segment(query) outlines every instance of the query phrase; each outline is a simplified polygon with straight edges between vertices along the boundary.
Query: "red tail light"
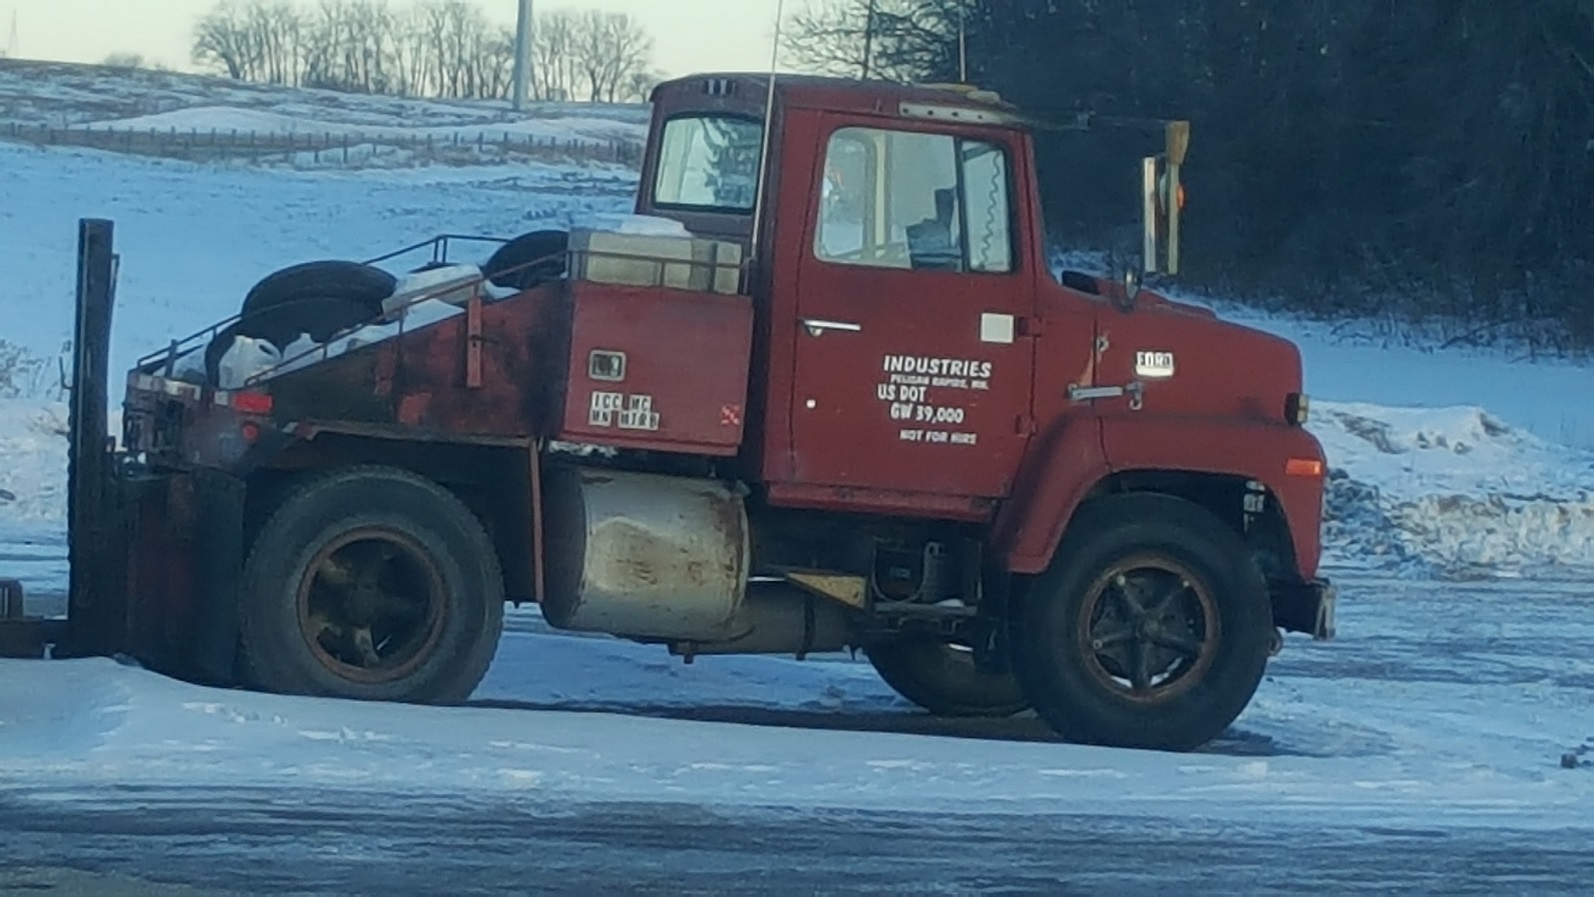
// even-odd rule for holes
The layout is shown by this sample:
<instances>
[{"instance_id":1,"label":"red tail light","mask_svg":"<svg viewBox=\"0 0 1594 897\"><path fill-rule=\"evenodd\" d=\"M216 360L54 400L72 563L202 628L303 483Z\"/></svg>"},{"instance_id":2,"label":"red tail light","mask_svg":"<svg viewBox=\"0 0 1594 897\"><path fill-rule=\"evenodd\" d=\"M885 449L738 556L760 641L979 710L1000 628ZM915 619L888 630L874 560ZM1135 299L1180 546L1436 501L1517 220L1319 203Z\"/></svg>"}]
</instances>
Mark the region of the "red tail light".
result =
<instances>
[{"instance_id":1,"label":"red tail light","mask_svg":"<svg viewBox=\"0 0 1594 897\"><path fill-rule=\"evenodd\" d=\"M269 394L254 392L235 392L230 395L228 404L235 410L243 414L264 415L270 414L273 409L273 399Z\"/></svg>"}]
</instances>

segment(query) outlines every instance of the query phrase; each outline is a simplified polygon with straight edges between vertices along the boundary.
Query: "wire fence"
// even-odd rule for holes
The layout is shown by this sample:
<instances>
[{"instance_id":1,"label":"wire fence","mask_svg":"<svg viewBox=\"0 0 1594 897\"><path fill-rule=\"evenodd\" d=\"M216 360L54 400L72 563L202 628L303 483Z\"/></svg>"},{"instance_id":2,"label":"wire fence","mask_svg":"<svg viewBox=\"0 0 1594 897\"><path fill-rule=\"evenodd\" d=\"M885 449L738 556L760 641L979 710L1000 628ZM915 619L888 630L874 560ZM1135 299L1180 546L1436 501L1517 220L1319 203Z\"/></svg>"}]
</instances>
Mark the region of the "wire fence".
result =
<instances>
[{"instance_id":1,"label":"wire fence","mask_svg":"<svg viewBox=\"0 0 1594 897\"><path fill-rule=\"evenodd\" d=\"M41 146L67 146L195 161L283 162L300 165L352 165L386 161L471 162L486 158L519 159L553 162L602 162L634 167L640 163L643 148L639 142L580 138L564 139L475 128L468 131L412 133L363 133L359 132L289 133L233 129L141 129L66 127L11 122L0 125L0 139Z\"/></svg>"}]
</instances>

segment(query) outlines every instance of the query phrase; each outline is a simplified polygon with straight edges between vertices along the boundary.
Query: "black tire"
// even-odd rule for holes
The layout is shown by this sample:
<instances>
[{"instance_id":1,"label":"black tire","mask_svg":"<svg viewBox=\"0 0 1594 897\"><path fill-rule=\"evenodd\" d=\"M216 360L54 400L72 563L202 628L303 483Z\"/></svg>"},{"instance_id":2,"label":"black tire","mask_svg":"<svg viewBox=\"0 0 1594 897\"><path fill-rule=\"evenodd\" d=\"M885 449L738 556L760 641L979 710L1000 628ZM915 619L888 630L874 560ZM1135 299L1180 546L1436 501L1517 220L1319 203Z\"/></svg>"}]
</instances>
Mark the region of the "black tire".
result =
<instances>
[{"instance_id":1,"label":"black tire","mask_svg":"<svg viewBox=\"0 0 1594 897\"><path fill-rule=\"evenodd\" d=\"M532 232L518 237L500 247L490 258L483 268L483 275L496 286L507 289L528 290L563 277L567 268L568 232L547 230Z\"/></svg>"},{"instance_id":2,"label":"black tire","mask_svg":"<svg viewBox=\"0 0 1594 897\"><path fill-rule=\"evenodd\" d=\"M1026 695L1043 720L1067 740L1097 745L1175 751L1194 750L1221 734L1250 703L1264 672L1274 631L1267 588L1261 572L1240 538L1213 514L1192 503L1163 495L1135 494L1100 500L1080 510L1048 571L1036 579L1015 608L1015 666ZM1136 678L1148 687L1136 690Z\"/></svg>"},{"instance_id":3,"label":"black tire","mask_svg":"<svg viewBox=\"0 0 1594 897\"><path fill-rule=\"evenodd\" d=\"M220 332L206 348L206 371L211 384L219 380L219 362L239 336L265 340L282 351L306 333L316 342L327 342L339 333L374 320L382 314L382 304L397 288L397 277L374 266L344 261L314 261L279 270L260 281L248 292L241 308L240 319Z\"/></svg>"},{"instance_id":4,"label":"black tire","mask_svg":"<svg viewBox=\"0 0 1594 897\"><path fill-rule=\"evenodd\" d=\"M1021 712L1029 707L1015 676L985 672L975 666L972 653L932 639L906 639L877 644L867 650L867 656L884 681L902 697L937 716L1005 718Z\"/></svg>"},{"instance_id":5,"label":"black tire","mask_svg":"<svg viewBox=\"0 0 1594 897\"><path fill-rule=\"evenodd\" d=\"M245 568L240 627L241 679L252 688L278 693L377 701L448 704L466 700L484 677L495 653L503 625L504 584L493 544L475 515L453 495L435 483L399 469L358 466L320 477L290 493L267 519L252 544Z\"/></svg>"},{"instance_id":6,"label":"black tire","mask_svg":"<svg viewBox=\"0 0 1594 897\"><path fill-rule=\"evenodd\" d=\"M398 282L394 275L376 267L349 261L324 260L304 263L280 270L264 278L249 291L242 306L243 316L247 318L279 305L298 305L310 301L332 299L363 305L370 310L369 318L380 314L382 302L393 295Z\"/></svg>"}]
</instances>

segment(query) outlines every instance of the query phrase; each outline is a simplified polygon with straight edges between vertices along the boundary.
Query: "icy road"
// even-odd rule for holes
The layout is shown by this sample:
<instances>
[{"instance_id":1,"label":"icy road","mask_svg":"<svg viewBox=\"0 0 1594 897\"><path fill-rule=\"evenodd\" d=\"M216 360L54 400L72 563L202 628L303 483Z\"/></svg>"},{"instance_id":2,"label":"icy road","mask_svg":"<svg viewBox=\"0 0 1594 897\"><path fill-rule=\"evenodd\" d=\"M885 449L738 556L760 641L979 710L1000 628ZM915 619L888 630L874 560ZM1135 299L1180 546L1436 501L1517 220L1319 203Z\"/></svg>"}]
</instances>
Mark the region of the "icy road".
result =
<instances>
[{"instance_id":1,"label":"icy road","mask_svg":"<svg viewBox=\"0 0 1594 897\"><path fill-rule=\"evenodd\" d=\"M1585 892L1594 875L1594 639L1584 583L1434 583L1337 573L1346 584L1341 640L1327 645L1292 639L1250 709L1221 741L1200 754L1161 755L1050 744L1026 719L981 725L930 720L899 704L860 662L709 658L685 668L654 648L548 634L534 614L518 614L473 708L445 709L346 704L192 688L109 662L0 662L0 705L12 710L0 732L0 889L55 886L84 893L137 893L138 882L260 893L719 892L1147 892L1176 883L1181 893L1412 888L1421 891Z\"/></svg>"}]
</instances>

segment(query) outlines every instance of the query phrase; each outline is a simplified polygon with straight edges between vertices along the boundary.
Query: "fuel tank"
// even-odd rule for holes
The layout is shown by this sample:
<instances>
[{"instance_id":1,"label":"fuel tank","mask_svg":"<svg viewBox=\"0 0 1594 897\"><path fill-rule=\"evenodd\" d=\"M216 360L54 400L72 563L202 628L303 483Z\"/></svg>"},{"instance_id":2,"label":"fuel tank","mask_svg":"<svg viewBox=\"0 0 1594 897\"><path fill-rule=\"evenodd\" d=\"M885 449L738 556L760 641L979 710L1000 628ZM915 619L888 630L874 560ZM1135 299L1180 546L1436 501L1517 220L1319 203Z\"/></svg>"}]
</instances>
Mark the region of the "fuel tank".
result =
<instances>
[{"instance_id":1,"label":"fuel tank","mask_svg":"<svg viewBox=\"0 0 1594 897\"><path fill-rule=\"evenodd\" d=\"M556 628L667 643L676 654L806 654L840 651L853 641L851 608L772 577L750 583L750 520L738 489L713 481L564 466L549 472L544 486L546 594L543 615Z\"/></svg>"},{"instance_id":2,"label":"fuel tank","mask_svg":"<svg viewBox=\"0 0 1594 897\"><path fill-rule=\"evenodd\" d=\"M736 619L748 587L749 523L741 495L729 486L712 481L574 467L550 469L544 490L546 589L544 616L553 627L641 638L697 642L733 639L738 633Z\"/></svg>"}]
</instances>

